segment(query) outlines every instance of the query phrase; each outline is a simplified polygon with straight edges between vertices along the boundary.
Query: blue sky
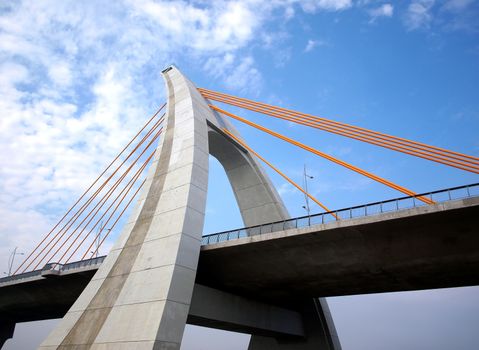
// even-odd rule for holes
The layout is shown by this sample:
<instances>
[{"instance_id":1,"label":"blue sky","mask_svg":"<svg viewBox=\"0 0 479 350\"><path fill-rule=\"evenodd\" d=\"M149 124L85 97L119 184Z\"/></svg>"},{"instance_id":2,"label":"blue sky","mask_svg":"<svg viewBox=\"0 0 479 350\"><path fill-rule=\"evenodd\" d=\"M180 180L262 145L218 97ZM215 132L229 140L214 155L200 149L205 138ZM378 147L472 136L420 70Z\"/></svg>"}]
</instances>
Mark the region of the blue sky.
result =
<instances>
[{"instance_id":1,"label":"blue sky","mask_svg":"<svg viewBox=\"0 0 479 350\"><path fill-rule=\"evenodd\" d=\"M0 262L6 262L14 246L27 253L56 220L165 99L165 92L160 71L173 62L198 86L258 100L479 156L479 93L476 85L479 80L479 2L472 0L408 0L393 2L358 0L186 1L142 1L111 2L93 1L5 1L0 4L0 159ZM479 340L472 327L477 321L478 290L473 288L332 299L331 306L345 349L393 348L386 340L403 338L401 318L394 324L382 310L396 311L409 305L425 335L413 337L407 348L451 348L431 341L432 337L454 340L466 350ZM476 175L336 136L251 113L228 108L253 120L411 189L420 192L478 182ZM332 209L397 197L401 194L242 125L235 123L249 145L299 183L304 163L315 178L310 183L310 191ZM220 166L212 159L205 234L242 225L231 191ZM293 216L304 215L303 196L275 174L269 173ZM376 338L368 329L390 324L382 333L391 337ZM461 297L461 314L444 306ZM434 323L434 327L428 328L432 321L450 317L454 322ZM370 313L369 322L361 322L358 314Z\"/></svg>"}]
</instances>

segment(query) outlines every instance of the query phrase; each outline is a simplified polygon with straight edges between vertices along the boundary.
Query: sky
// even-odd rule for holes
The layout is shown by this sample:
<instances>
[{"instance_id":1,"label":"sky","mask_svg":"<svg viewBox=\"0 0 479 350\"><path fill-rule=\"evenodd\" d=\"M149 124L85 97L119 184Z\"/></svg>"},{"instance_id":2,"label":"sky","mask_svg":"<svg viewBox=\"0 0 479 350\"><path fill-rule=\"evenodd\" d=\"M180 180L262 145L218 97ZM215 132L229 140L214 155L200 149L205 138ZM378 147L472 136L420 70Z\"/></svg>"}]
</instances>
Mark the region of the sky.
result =
<instances>
[{"instance_id":1,"label":"sky","mask_svg":"<svg viewBox=\"0 0 479 350\"><path fill-rule=\"evenodd\" d=\"M477 156L479 156L479 63L479 1L469 0L408 0L389 2L369 0L173 1L1 1L0 6L0 261L6 272L8 258L14 247L27 254L165 99L165 90L160 70L174 64L198 86L270 103ZM343 349L477 349L479 291L478 287L328 298ZM423 192L478 182L477 175L263 116L229 107L225 108L417 192ZM250 146L296 181L301 182L304 163L313 179L308 184L311 193L333 209L401 196L401 194L236 122L234 123ZM243 226L228 183L218 162L211 158L205 234ZM182 349L197 349L199 338L209 342L213 333L219 344L204 345L209 349L223 349L225 343L246 347L247 336L187 327ZM15 339L7 344L6 349L27 349L39 344L25 334L45 336L55 321L18 326ZM267 170L293 217L304 215L304 197L277 175ZM105 246L104 255L115 238L115 232Z\"/></svg>"}]
</instances>

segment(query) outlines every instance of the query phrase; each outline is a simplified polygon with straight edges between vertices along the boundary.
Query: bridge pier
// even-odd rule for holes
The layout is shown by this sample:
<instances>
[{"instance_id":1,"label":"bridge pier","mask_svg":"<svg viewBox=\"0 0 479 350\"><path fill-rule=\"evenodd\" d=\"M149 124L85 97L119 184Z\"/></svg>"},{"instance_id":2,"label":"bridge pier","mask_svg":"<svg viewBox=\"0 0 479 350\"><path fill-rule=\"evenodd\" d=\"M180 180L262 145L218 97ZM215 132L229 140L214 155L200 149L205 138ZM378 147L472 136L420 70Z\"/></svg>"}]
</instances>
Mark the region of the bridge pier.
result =
<instances>
[{"instance_id":1,"label":"bridge pier","mask_svg":"<svg viewBox=\"0 0 479 350\"><path fill-rule=\"evenodd\" d=\"M15 322L7 321L0 321L0 349L1 349L7 340L13 337L15 326Z\"/></svg>"},{"instance_id":2,"label":"bridge pier","mask_svg":"<svg viewBox=\"0 0 479 350\"><path fill-rule=\"evenodd\" d=\"M327 304L324 298L303 301L298 305L300 313L302 317L304 337L293 337L281 335L274 337L259 335L252 335L248 350L341 350L341 346L335 329L332 322L332 318Z\"/></svg>"}]
</instances>

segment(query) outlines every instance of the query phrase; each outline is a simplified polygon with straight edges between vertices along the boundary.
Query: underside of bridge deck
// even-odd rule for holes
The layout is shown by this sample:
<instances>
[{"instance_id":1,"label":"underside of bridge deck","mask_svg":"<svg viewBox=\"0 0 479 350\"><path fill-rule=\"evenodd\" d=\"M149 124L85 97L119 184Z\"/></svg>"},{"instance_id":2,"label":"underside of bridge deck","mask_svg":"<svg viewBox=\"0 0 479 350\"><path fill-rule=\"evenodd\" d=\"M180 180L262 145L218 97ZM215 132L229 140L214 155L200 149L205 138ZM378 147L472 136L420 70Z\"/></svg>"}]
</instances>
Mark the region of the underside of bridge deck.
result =
<instances>
[{"instance_id":1,"label":"underside of bridge deck","mask_svg":"<svg viewBox=\"0 0 479 350\"><path fill-rule=\"evenodd\" d=\"M202 249L197 276L197 282L239 294L282 303L286 300L300 297L320 297L467 286L479 284L479 232L477 220L479 216L479 198L472 198L362 218L335 222L328 224L249 237L206 246Z\"/></svg>"}]
</instances>

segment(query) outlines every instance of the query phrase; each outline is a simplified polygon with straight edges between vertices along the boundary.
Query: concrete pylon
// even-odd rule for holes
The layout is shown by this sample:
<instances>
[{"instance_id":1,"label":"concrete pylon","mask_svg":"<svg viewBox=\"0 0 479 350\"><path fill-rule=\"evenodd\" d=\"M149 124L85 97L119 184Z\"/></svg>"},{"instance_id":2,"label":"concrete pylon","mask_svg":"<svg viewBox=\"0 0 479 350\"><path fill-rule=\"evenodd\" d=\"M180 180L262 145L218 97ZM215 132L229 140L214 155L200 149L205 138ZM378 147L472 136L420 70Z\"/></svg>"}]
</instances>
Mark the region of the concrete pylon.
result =
<instances>
[{"instance_id":1,"label":"concrete pylon","mask_svg":"<svg viewBox=\"0 0 479 350\"><path fill-rule=\"evenodd\" d=\"M200 250L208 181L208 155L212 154L221 162L232 185L245 224L249 226L288 218L287 212L279 196L261 168L249 153L220 131L224 127L237 135L232 126L219 115L212 111L195 86L174 67L169 67L163 73L168 92L168 101L163 135L160 141L143 190L133 211L118 240L89 284L58 325L41 345L39 349L102 349L179 349L191 302ZM254 350L262 348L259 344Z\"/></svg>"}]
</instances>

